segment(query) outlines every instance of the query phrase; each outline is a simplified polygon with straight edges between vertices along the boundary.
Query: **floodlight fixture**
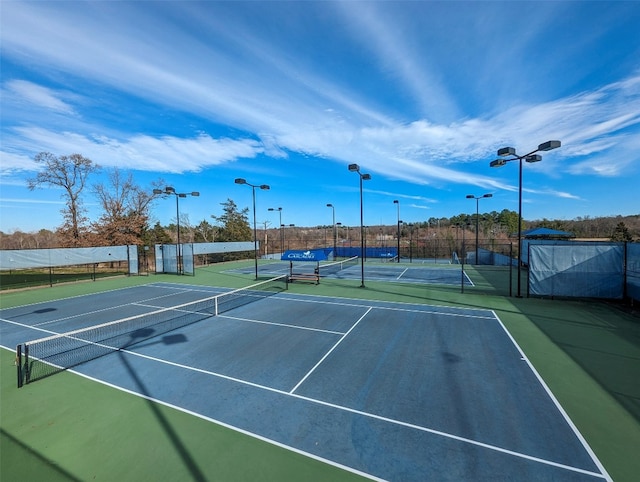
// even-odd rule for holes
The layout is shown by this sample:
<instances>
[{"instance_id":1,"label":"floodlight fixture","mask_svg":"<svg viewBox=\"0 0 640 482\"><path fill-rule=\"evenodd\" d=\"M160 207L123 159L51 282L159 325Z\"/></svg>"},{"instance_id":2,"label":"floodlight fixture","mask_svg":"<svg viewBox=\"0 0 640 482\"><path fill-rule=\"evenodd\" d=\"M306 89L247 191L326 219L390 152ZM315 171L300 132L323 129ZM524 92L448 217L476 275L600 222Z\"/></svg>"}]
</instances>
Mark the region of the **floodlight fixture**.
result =
<instances>
[{"instance_id":1,"label":"floodlight fixture","mask_svg":"<svg viewBox=\"0 0 640 482\"><path fill-rule=\"evenodd\" d=\"M511 147L503 147L497 151L497 155L503 157L509 156L516 155L516 151L515 148Z\"/></svg>"},{"instance_id":2,"label":"floodlight fixture","mask_svg":"<svg viewBox=\"0 0 640 482\"><path fill-rule=\"evenodd\" d=\"M537 150L540 151L548 151L561 147L561 141L555 140L551 140L546 142L539 145Z\"/></svg>"},{"instance_id":3,"label":"floodlight fixture","mask_svg":"<svg viewBox=\"0 0 640 482\"><path fill-rule=\"evenodd\" d=\"M196 197L200 195L200 193L195 191L190 193L180 193L176 192L175 188L170 186L166 186L164 190L157 189L153 189L153 195L176 195L176 216L177 238L177 274L183 274L183 268L181 260L180 226L179 207L179 198L185 198L189 196L194 196Z\"/></svg>"},{"instance_id":4,"label":"floodlight fixture","mask_svg":"<svg viewBox=\"0 0 640 482\"><path fill-rule=\"evenodd\" d=\"M517 154L515 148L511 147L503 147L497 151L497 155L503 158L490 161L490 167L500 167L511 161L519 160L519 172L518 229L518 266L517 289L517 297L521 297L521 276L522 254L522 239L521 241L522 230L522 161L529 163L541 162L542 158L537 152L542 151L549 151L561 147L561 141L557 140L550 140L538 145L536 149L522 156ZM508 156L512 156L505 159Z\"/></svg>"},{"instance_id":5,"label":"floodlight fixture","mask_svg":"<svg viewBox=\"0 0 640 482\"><path fill-rule=\"evenodd\" d=\"M364 236L363 202L363 188L362 186L363 180L370 180L371 178L370 174L364 174L360 172L360 168L358 164L349 164L348 169L351 172L357 172L359 176L360 192L360 220L361 242L361 250L360 254L361 260L361 287L364 288L365 287L364 278L364 261L365 257Z\"/></svg>"},{"instance_id":6,"label":"floodlight fixture","mask_svg":"<svg viewBox=\"0 0 640 482\"><path fill-rule=\"evenodd\" d=\"M327 203L326 206L332 209L333 234L333 259L335 262L337 255L337 226L335 218L335 206L331 203Z\"/></svg>"},{"instance_id":7,"label":"floodlight fixture","mask_svg":"<svg viewBox=\"0 0 640 482\"><path fill-rule=\"evenodd\" d=\"M483 198L492 198L492 193L487 193L480 196L476 196L472 194L466 195L466 199L476 199L476 227L475 231L476 237L475 262L477 266L479 263L479 200Z\"/></svg>"},{"instance_id":8,"label":"floodlight fixture","mask_svg":"<svg viewBox=\"0 0 640 482\"><path fill-rule=\"evenodd\" d=\"M262 190L268 190L271 188L265 184L260 185L256 185L249 183L243 178L236 178L234 181L235 184L242 184L250 186L252 188L253 210L253 220L254 242L254 249L255 271L255 279L258 280L258 250L257 246L256 209L256 203L255 188L258 188Z\"/></svg>"},{"instance_id":9,"label":"floodlight fixture","mask_svg":"<svg viewBox=\"0 0 640 482\"><path fill-rule=\"evenodd\" d=\"M393 204L397 204L397 257L398 261L396 262L400 263L400 226L402 221L400 219L400 205L399 200L393 200Z\"/></svg>"},{"instance_id":10,"label":"floodlight fixture","mask_svg":"<svg viewBox=\"0 0 640 482\"><path fill-rule=\"evenodd\" d=\"M282 223L282 212L283 208L282 207L279 207L275 208L268 208L268 211L278 211L279 213L280 228L281 248L281 255L284 254L284 228L283 230L284 225Z\"/></svg>"}]
</instances>

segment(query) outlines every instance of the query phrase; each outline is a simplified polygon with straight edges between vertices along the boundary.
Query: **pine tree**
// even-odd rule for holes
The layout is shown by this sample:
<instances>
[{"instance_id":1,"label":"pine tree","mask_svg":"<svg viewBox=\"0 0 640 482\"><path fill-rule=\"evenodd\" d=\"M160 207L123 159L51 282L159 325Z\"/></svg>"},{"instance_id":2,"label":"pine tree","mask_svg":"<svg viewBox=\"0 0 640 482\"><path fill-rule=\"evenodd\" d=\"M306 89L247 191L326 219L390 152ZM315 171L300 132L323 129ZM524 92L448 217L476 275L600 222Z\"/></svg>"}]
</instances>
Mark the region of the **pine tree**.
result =
<instances>
[{"instance_id":1,"label":"pine tree","mask_svg":"<svg viewBox=\"0 0 640 482\"><path fill-rule=\"evenodd\" d=\"M617 242L629 242L633 240L633 238L629 230L626 226L624 222L620 222L616 226L610 239Z\"/></svg>"},{"instance_id":2,"label":"pine tree","mask_svg":"<svg viewBox=\"0 0 640 482\"><path fill-rule=\"evenodd\" d=\"M216 241L225 242L250 241L253 239L253 234L250 226L248 217L249 209L245 208L239 211L237 206L233 200L227 199L226 203L221 203L224 213L220 216L211 216L216 222L221 224Z\"/></svg>"}]
</instances>

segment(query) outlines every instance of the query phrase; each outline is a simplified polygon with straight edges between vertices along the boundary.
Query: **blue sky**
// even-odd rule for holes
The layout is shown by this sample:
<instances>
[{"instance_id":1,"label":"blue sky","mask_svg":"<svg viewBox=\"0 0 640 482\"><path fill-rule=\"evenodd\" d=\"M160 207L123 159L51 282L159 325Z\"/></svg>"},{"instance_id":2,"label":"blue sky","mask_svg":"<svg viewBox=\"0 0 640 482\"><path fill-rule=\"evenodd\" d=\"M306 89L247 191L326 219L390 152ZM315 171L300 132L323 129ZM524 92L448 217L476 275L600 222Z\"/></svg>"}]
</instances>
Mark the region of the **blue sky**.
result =
<instances>
[{"instance_id":1,"label":"blue sky","mask_svg":"<svg viewBox=\"0 0 640 482\"><path fill-rule=\"evenodd\" d=\"M563 147L543 154L543 162L523 165L523 217L528 220L640 214L640 2L399 2L212 2L1 2L1 128L0 231L51 229L62 224L60 190L27 190L25 181L37 172L32 157L44 150L61 156L79 152L105 168L131 169L138 184L146 186L159 177L181 192L200 191L200 198L185 198L179 206L193 224L221 213L221 203L231 198L241 207L251 207L251 188L234 184L236 176L272 189L257 192L257 222L278 226L279 218L267 208L282 207L282 223L310 226L332 223L332 202L338 223L359 225L359 179L346 167L355 162L373 178L364 183L365 225L394 224L398 215L394 199L400 200L400 217L407 223L474 212L477 205L465 195L494 194L480 202L480 211L518 210L518 162L496 169L488 167L500 147L513 146L523 155L547 140L561 140ZM153 218L165 225L175 220L175 203L159 199L153 207ZM93 221L101 214L89 189L84 203Z\"/></svg>"}]
</instances>

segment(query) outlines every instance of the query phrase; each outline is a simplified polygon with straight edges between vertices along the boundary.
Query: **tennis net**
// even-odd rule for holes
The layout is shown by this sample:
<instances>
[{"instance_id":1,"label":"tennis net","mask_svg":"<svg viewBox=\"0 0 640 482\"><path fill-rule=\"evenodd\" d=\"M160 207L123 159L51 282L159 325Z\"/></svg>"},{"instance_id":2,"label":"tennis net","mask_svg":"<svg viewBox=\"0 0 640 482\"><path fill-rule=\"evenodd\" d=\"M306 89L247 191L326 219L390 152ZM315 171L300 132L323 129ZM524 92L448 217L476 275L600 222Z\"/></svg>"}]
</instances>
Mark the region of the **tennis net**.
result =
<instances>
[{"instance_id":1,"label":"tennis net","mask_svg":"<svg viewBox=\"0 0 640 482\"><path fill-rule=\"evenodd\" d=\"M199 300L161 309L148 313L129 317L90 327L53 335L18 345L16 351L16 364L18 368L18 386L37 380L97 358L112 352L130 347L140 342L217 315L230 310L267 297L287 289L287 276L280 276L250 286Z\"/></svg>"},{"instance_id":2,"label":"tennis net","mask_svg":"<svg viewBox=\"0 0 640 482\"><path fill-rule=\"evenodd\" d=\"M352 266L357 265L359 257L355 256L344 260L322 265L319 266L319 275L324 276L336 273Z\"/></svg>"}]
</instances>

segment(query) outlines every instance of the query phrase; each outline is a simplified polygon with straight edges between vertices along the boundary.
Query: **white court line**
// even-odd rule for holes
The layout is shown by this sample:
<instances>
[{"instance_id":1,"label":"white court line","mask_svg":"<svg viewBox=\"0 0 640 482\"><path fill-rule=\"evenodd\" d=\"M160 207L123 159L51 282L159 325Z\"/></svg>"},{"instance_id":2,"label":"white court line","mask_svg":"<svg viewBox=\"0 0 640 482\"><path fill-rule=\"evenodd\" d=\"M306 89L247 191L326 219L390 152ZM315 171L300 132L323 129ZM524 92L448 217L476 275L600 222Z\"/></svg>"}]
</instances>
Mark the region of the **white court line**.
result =
<instances>
[{"instance_id":1,"label":"white court line","mask_svg":"<svg viewBox=\"0 0 640 482\"><path fill-rule=\"evenodd\" d=\"M493 317L487 317L477 316L477 318L495 318L520 352L522 356L551 398L553 402L564 417L591 457L593 462L600 470L601 474L547 460L466 438L424 427L392 419L346 407L298 395L293 393L304 379L290 392L280 390L217 373L188 366L125 350L120 351L162 363L224 379L265 390L305 400L311 402L371 418L402 426L467 443L521 458L608 480L612 480L585 440L551 392L533 366L526 357L511 335L493 310L480 310L492 313ZM445 315L464 316L459 314L432 312L420 310L415 310L380 307L375 307L379 309L387 309ZM3 321L40 331L52 333L46 330L3 319ZM330 304L344 305L344 303L331 302ZM364 308L360 303L351 305ZM67 371L85 376L73 370ZM307 302L320 303L324 301L314 301ZM370 307L363 317L373 308ZM120 387L115 387L125 391L128 391ZM284 298L299 301L294 298ZM175 408L185 411L179 407ZM160 403L167 403L157 400ZM354 329L355 325L349 331ZM198 415L202 418L206 417Z\"/></svg>"},{"instance_id":2,"label":"white court line","mask_svg":"<svg viewBox=\"0 0 640 482\"><path fill-rule=\"evenodd\" d=\"M195 292L212 293L214 294L227 292L228 290L232 290L232 288L214 287L209 287L197 285L186 285L174 283L166 282L157 282L147 286L165 289L172 289L177 290L181 292Z\"/></svg>"},{"instance_id":3,"label":"white court line","mask_svg":"<svg viewBox=\"0 0 640 482\"><path fill-rule=\"evenodd\" d=\"M104 294L105 293L111 293L125 290L141 288L152 286L154 286L155 282L151 282L153 283L148 283L139 285L122 287L123 288L115 288L110 290L98 291L93 293L89 293L65 297L51 300L47 301L40 301L32 303L28 303L21 305L0 308L0 310L9 310L22 308L39 305L54 303L62 301Z\"/></svg>"},{"instance_id":4,"label":"white court line","mask_svg":"<svg viewBox=\"0 0 640 482\"><path fill-rule=\"evenodd\" d=\"M83 312L78 314L37 323L30 326L38 327L52 324L79 318L87 317L98 313L105 312L123 307L124 306L140 306L145 307L144 302L149 301L165 298L181 294L182 293L171 293L167 294L129 303L123 305L113 306L97 310L87 312Z\"/></svg>"},{"instance_id":5,"label":"white court line","mask_svg":"<svg viewBox=\"0 0 640 482\"><path fill-rule=\"evenodd\" d=\"M471 286L475 286L475 285L466 272L463 271L464 275L468 281L471 285Z\"/></svg>"},{"instance_id":6,"label":"white court line","mask_svg":"<svg viewBox=\"0 0 640 482\"><path fill-rule=\"evenodd\" d=\"M445 309L450 308L458 310L481 311L493 314L492 316L474 315L467 313L455 313L444 311L434 311L424 310L417 308L400 308L374 305L374 308L383 310L407 312L461 317L468 318L473 318L493 320L496 319L495 313L488 309L461 308L452 306L423 305L407 303L393 302L380 302L382 303L403 304L413 306L420 306ZM350 303L346 303L343 301L329 301L322 299L300 299L289 296L285 294L279 294L271 297L273 299L292 301L299 303L312 303L365 308L366 304ZM376 302L376 300L360 300L364 302ZM311 295L315 298L322 298L321 296ZM304 298L310 298L311 294ZM328 298L338 300L338 298ZM348 298L343 299L348 301Z\"/></svg>"},{"instance_id":7,"label":"white court line","mask_svg":"<svg viewBox=\"0 0 640 482\"><path fill-rule=\"evenodd\" d=\"M396 277L396 280L399 280L404 274L405 273L407 272L409 268L405 268L400 275Z\"/></svg>"},{"instance_id":8,"label":"white court line","mask_svg":"<svg viewBox=\"0 0 640 482\"><path fill-rule=\"evenodd\" d=\"M610 482L610 478L602 468L603 473L597 473L514 451L471 439L386 417L339 405L303 396L218 373L134 352L123 349L118 351L172 366L223 379L286 396L292 397L312 403L332 408L354 414L431 434L505 454L519 458L587 475L604 479ZM115 386L101 380L97 381L166 405L167 403L132 392L121 387ZM84 375L73 370L68 370L94 380L94 378ZM201 418L208 418L196 413L195 415ZM186 411L180 407L174 407L179 410ZM602 466L597 463L598 468Z\"/></svg>"},{"instance_id":9,"label":"white court line","mask_svg":"<svg viewBox=\"0 0 640 482\"><path fill-rule=\"evenodd\" d=\"M293 394L297 389L316 369L337 347L349 334L360 322L360 321L366 317L369 312L374 308L370 306L367 311L355 322L352 326L333 346L316 364L288 393Z\"/></svg>"},{"instance_id":10,"label":"white court line","mask_svg":"<svg viewBox=\"0 0 640 482\"><path fill-rule=\"evenodd\" d=\"M586 452L590 455L591 459L601 472L606 480L610 481L612 480L608 473L595 454L587 442L554 395L541 376L527 357L524 352L502 322L494 311L497 320L503 330L519 352L522 360L526 362L530 369L541 385L551 400L581 443Z\"/></svg>"},{"instance_id":11,"label":"white court line","mask_svg":"<svg viewBox=\"0 0 640 482\"><path fill-rule=\"evenodd\" d=\"M345 335L345 332L339 332L335 331L295 325L252 319L237 317L229 316L224 314L220 314L216 317L221 318L225 318L229 319L254 323L270 325L283 327L295 329L305 330L324 333L336 335Z\"/></svg>"},{"instance_id":12,"label":"white court line","mask_svg":"<svg viewBox=\"0 0 640 482\"><path fill-rule=\"evenodd\" d=\"M174 404L120 386L70 369L69 372L89 380L120 391L161 405L215 424L253 438L310 458L324 463L364 477L373 480L381 482L386 482L386 480L353 468L302 450L297 448L235 426L225 422L204 415ZM3 346L7 350L13 351L14 350ZM135 355L140 355L132 352L126 352Z\"/></svg>"},{"instance_id":13,"label":"white court line","mask_svg":"<svg viewBox=\"0 0 640 482\"><path fill-rule=\"evenodd\" d=\"M604 468L581 435L577 430L548 388L504 326L493 310L485 310L493 314L493 318L497 320L520 352L551 397L554 402L571 426L596 465L602 473L597 473L525 454L452 434L358 410L351 408L303 396L293 393L311 372L306 375L291 392L288 392L210 371L157 358L123 349L119 351L161 363L223 379L271 392L304 400L308 402L325 406L370 418L466 443L520 458L607 480L611 479ZM374 307L370 307L367 311L351 328L344 336L348 334ZM419 310L403 310L397 311L415 311L425 313L432 313ZM68 371L93 379L73 370ZM18 325L22 324L7 320L3 320ZM114 386L105 382L96 380L106 385ZM366 306L353 304L364 309ZM323 361L321 360L311 371L312 371ZM128 390L116 386L116 388L126 391ZM201 418L208 418L201 415L195 414ZM166 405L163 401L152 399ZM437 313L440 314L451 315L451 313ZM179 410L186 411L179 407L175 407ZM386 309L383 307L375 307L379 309ZM49 331L37 328L40 331Z\"/></svg>"}]
</instances>

